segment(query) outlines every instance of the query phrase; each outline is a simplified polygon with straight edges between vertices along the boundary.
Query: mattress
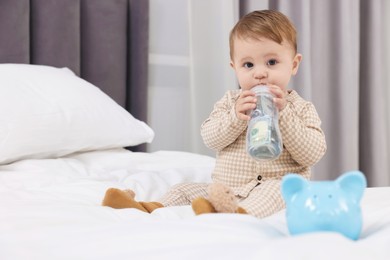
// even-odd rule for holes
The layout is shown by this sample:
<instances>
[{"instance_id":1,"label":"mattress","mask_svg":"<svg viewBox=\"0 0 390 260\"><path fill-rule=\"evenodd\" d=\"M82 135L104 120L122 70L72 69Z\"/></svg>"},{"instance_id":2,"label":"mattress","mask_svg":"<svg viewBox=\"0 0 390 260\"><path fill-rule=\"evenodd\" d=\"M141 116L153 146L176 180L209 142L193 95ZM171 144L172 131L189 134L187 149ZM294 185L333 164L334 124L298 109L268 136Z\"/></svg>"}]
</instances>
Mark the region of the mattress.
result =
<instances>
[{"instance_id":1,"label":"mattress","mask_svg":"<svg viewBox=\"0 0 390 260\"><path fill-rule=\"evenodd\" d=\"M235 214L205 214L196 216L190 206L160 208L149 214L133 209L117 209L101 206L101 201L106 190L110 187L135 190L137 200L157 200L174 184L184 182L209 182L215 159L211 157L190 153L175 151L162 151L151 153L133 152L120 148L87 152L81 152L53 159L27 159L0 166L0 259L182 259L390 259L390 187L367 188L362 199L363 221L363 229L360 237L357 241L353 241L337 233L321 232L291 236L287 229L284 210L264 219L258 219L249 215Z\"/></svg>"}]
</instances>

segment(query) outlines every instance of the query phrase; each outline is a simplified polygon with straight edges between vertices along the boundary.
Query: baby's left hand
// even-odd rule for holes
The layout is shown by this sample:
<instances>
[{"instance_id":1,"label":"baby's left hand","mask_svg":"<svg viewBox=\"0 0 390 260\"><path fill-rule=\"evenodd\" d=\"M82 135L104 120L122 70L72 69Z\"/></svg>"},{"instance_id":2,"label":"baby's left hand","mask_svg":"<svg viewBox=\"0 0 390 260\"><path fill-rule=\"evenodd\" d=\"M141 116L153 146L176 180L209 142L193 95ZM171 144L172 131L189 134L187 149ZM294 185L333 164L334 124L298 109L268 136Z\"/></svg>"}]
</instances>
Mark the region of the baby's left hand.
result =
<instances>
[{"instance_id":1,"label":"baby's left hand","mask_svg":"<svg viewBox=\"0 0 390 260\"><path fill-rule=\"evenodd\" d=\"M287 96L287 92L279 87L275 85L269 84L267 85L271 93L275 96L274 101L276 107L281 111L286 107L287 103L286 96Z\"/></svg>"}]
</instances>

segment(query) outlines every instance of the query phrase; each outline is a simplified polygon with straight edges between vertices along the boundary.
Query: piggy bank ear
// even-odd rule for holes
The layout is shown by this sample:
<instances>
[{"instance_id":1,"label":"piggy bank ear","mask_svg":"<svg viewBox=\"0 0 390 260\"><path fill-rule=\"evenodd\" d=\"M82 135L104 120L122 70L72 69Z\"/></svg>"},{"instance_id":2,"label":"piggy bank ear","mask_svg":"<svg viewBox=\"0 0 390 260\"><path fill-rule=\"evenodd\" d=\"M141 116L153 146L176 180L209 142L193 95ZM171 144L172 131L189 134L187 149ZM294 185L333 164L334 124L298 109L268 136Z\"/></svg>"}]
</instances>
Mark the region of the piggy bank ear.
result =
<instances>
[{"instance_id":1,"label":"piggy bank ear","mask_svg":"<svg viewBox=\"0 0 390 260\"><path fill-rule=\"evenodd\" d=\"M282 195L284 199L286 202L292 200L295 194L296 194L302 190L308 185L308 181L304 178L301 176L297 174L288 174L283 177L281 185L281 189Z\"/></svg>"},{"instance_id":2,"label":"piggy bank ear","mask_svg":"<svg viewBox=\"0 0 390 260\"><path fill-rule=\"evenodd\" d=\"M365 189L367 185L366 180L366 179L363 173L359 171L351 171L345 173L339 177L336 181L342 189L348 193L359 202L361 199L363 195Z\"/></svg>"}]
</instances>

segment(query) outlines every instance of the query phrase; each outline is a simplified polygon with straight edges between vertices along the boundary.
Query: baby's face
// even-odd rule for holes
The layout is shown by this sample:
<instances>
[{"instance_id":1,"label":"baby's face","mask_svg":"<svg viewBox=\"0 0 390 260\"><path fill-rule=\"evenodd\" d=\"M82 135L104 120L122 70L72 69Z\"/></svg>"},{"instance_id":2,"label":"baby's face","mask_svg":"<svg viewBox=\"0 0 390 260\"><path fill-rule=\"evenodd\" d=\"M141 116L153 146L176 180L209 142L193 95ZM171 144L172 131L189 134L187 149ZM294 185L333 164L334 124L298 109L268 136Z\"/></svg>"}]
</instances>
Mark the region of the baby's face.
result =
<instances>
[{"instance_id":1,"label":"baby's face","mask_svg":"<svg viewBox=\"0 0 390 260\"><path fill-rule=\"evenodd\" d=\"M260 40L250 39L241 39L235 38L234 45L233 60L231 61L231 65L234 69L240 85L243 90L247 90L257 85L262 84L266 85L271 84L278 86L285 91L292 75L296 74L301 57L301 54L296 54L291 46L286 42L279 44L267 38L261 38Z\"/></svg>"}]
</instances>

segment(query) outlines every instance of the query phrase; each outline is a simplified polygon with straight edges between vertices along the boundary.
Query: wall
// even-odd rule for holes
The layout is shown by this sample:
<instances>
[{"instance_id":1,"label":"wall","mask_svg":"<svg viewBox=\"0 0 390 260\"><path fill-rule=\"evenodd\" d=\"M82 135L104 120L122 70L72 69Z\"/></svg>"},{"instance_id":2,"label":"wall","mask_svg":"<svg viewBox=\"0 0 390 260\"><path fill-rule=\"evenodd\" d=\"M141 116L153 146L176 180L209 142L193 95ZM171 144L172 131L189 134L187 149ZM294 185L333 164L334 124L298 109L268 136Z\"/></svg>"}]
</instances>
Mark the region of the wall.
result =
<instances>
[{"instance_id":1,"label":"wall","mask_svg":"<svg viewBox=\"0 0 390 260\"><path fill-rule=\"evenodd\" d=\"M152 144L148 145L148 151L165 150L186 150L190 144L190 140L187 137L189 131L188 127L190 123L186 104L190 98L190 90L188 86L190 81L189 68L189 45L188 1L176 0L150 0L150 18L149 73L149 95L148 99L149 109L148 107L149 115L148 121L150 126L155 130L156 134L155 138Z\"/></svg>"},{"instance_id":2,"label":"wall","mask_svg":"<svg viewBox=\"0 0 390 260\"><path fill-rule=\"evenodd\" d=\"M215 153L204 146L200 136L200 125L207 117L211 111L215 102L220 98L226 90L238 86L233 71L230 67L228 36L231 29L238 18L238 0L150 0L150 7L149 98L148 96L149 112L148 121L150 126L154 129L156 134L155 139L148 147L148 151L169 150L178 150L211 155Z\"/></svg>"}]
</instances>

